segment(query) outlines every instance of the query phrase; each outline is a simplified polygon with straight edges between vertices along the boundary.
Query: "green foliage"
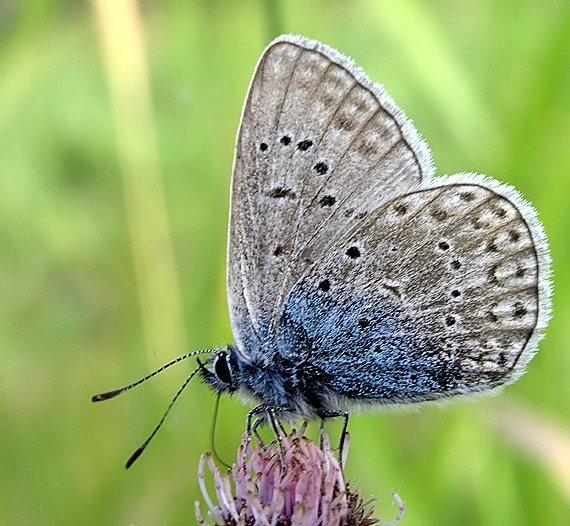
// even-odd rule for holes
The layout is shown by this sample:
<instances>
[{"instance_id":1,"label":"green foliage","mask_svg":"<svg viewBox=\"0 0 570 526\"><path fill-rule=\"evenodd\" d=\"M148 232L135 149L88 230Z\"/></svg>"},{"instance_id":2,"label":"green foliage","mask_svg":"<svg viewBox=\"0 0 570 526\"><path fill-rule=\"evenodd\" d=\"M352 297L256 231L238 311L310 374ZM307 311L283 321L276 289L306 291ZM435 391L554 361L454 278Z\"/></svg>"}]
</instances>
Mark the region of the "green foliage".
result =
<instances>
[{"instance_id":1,"label":"green foliage","mask_svg":"<svg viewBox=\"0 0 570 526\"><path fill-rule=\"evenodd\" d=\"M439 174L467 171L482 172L514 185L538 208L550 240L555 272L554 317L540 351L523 378L497 398L422 407L417 413L385 413L352 417L347 477L356 479L363 495L374 495L384 520L396 515L389 491L396 490L406 502L405 526L567 524L570 497L540 457L527 457L501 436L491 422L500 401L513 400L558 423L570 436L570 352L570 236L570 3L566 0L433 0L238 2L172 0L143 3L143 25L161 176L181 299L187 351L222 345L231 339L225 296L225 251L229 185L234 141L242 103L256 60L277 29L321 40L351 56L396 99L432 147ZM148 346L134 253L122 162L100 33L93 5L54 0L42 3L3 2L0 6L0 421L2 426L0 454L0 524L193 524L193 501L200 498L196 473L199 455L210 448L209 432L214 398L198 381L191 385L144 456L126 473L121 463L146 437L193 364L186 363L130 393L103 404L91 405L90 396L134 380L179 354L181 350ZM247 408L233 400L223 400L218 421L217 446L226 462L233 459L244 427Z\"/></svg>"}]
</instances>

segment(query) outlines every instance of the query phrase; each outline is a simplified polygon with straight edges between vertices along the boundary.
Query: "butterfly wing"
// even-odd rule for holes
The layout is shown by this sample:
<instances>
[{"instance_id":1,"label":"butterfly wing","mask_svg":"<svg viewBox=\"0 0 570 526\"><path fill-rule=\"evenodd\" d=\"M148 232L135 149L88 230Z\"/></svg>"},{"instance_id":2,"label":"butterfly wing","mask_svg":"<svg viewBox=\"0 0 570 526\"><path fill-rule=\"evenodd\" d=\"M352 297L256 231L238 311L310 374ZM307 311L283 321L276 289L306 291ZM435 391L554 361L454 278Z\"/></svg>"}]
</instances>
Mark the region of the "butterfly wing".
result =
<instances>
[{"instance_id":1,"label":"butterfly wing","mask_svg":"<svg viewBox=\"0 0 570 526\"><path fill-rule=\"evenodd\" d=\"M228 296L232 328L238 352L246 359L273 336L283 301L293 286L312 264L323 257L338 237L346 233L383 202L417 187L433 171L429 151L413 127L380 86L373 84L350 60L322 44L299 37L278 38L265 51L254 74L244 108L237 140L232 182L228 260Z\"/></svg>"},{"instance_id":2,"label":"butterfly wing","mask_svg":"<svg viewBox=\"0 0 570 526\"><path fill-rule=\"evenodd\" d=\"M532 356L549 315L549 262L544 236L533 209L512 189L486 178L463 174L442 180L446 183L395 198L370 214L349 233L340 238L295 286L283 306L278 331L278 344L281 353L292 360L310 362L317 378L326 378L326 388L315 388L323 403L333 409L350 408L350 401L413 402L489 389L516 379Z\"/></svg>"}]
</instances>

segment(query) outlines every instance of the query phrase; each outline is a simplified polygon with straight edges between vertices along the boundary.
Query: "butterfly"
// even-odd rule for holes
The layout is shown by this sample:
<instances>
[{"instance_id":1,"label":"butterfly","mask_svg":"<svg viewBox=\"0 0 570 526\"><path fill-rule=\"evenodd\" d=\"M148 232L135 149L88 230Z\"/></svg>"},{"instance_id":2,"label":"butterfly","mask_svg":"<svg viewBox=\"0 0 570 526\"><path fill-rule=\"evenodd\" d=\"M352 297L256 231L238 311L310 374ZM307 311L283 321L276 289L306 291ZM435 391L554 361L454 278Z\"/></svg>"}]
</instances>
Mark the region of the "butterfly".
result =
<instances>
[{"instance_id":1,"label":"butterfly","mask_svg":"<svg viewBox=\"0 0 570 526\"><path fill-rule=\"evenodd\" d=\"M234 343L225 348L190 353L164 366L201 353L210 353L189 378L198 372L217 392L232 393L258 402L248 418L248 429L264 420L346 417L357 407L384 404L410 404L491 390L517 380L534 354L550 316L550 261L545 233L534 208L513 188L486 176L464 173L436 178L429 147L382 86L375 84L349 59L325 44L298 36L280 36L266 48L255 70L244 106L236 145L232 179L227 266L227 293ZM94 398L105 399L124 390L117 390Z\"/></svg>"}]
</instances>

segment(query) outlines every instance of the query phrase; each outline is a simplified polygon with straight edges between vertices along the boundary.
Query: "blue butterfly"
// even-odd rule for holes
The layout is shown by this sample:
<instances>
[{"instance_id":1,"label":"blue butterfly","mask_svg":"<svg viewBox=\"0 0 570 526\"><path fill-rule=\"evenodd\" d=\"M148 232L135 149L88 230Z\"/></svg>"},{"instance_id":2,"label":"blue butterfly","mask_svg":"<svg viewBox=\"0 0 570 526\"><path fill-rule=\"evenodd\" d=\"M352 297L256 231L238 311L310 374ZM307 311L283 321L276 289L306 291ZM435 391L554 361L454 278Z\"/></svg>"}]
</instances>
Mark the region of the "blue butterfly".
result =
<instances>
[{"instance_id":1,"label":"blue butterfly","mask_svg":"<svg viewBox=\"0 0 570 526\"><path fill-rule=\"evenodd\" d=\"M197 372L218 392L233 393L258 402L248 417L249 431L267 418L275 427L276 421L344 416L346 425L349 412L357 407L382 404L408 404L491 390L518 379L535 352L550 316L550 263L545 235L534 208L513 189L485 176L465 173L436 178L429 149L414 127L381 86L374 83L346 57L324 44L296 36L281 36L269 45L258 63L243 110L236 148L232 180L227 275L229 309L234 343L226 348L189 353L157 371L196 354L211 353L181 388L172 403ZM94 397L101 401L136 385ZM132 464L157 430L130 459Z\"/></svg>"}]
</instances>

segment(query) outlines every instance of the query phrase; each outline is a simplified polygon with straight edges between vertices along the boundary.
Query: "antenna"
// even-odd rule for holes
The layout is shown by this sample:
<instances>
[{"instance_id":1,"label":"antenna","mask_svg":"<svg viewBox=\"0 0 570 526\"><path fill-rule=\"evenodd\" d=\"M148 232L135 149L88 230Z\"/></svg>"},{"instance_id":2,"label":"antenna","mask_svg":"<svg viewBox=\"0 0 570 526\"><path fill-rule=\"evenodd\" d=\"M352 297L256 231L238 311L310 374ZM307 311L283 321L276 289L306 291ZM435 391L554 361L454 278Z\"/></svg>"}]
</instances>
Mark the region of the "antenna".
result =
<instances>
[{"instance_id":1,"label":"antenna","mask_svg":"<svg viewBox=\"0 0 570 526\"><path fill-rule=\"evenodd\" d=\"M143 452L154 437L164 422L167 416L174 404L190 381L201 368L196 368L188 377L179 389L169 404L158 423L152 432L139 448L134 451L125 463L125 468L128 469Z\"/></svg>"},{"instance_id":2,"label":"antenna","mask_svg":"<svg viewBox=\"0 0 570 526\"><path fill-rule=\"evenodd\" d=\"M115 390L95 395L92 398L92 402L97 402L107 400L115 397L141 384L155 376L171 366L195 355L218 352L218 350L210 349L212 350L204 350L191 352L181 356L164 365L157 370L137 381L131 384Z\"/></svg>"},{"instance_id":3,"label":"antenna","mask_svg":"<svg viewBox=\"0 0 570 526\"><path fill-rule=\"evenodd\" d=\"M218 352L218 350L201 350L188 353L169 362L150 374L135 382L122 388L99 394L92 397L92 402L97 402L107 400L115 397L139 385L152 378L166 369L186 359L197 355ZM136 449L128 459L125 465L127 470L143 452L159 430L176 401L180 396L190 381L203 366L200 364L188 377L179 389L164 412L159 422L149 436L140 447Z\"/></svg>"}]
</instances>

